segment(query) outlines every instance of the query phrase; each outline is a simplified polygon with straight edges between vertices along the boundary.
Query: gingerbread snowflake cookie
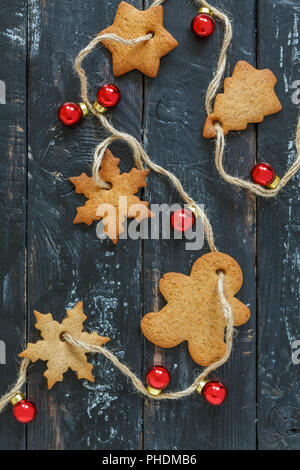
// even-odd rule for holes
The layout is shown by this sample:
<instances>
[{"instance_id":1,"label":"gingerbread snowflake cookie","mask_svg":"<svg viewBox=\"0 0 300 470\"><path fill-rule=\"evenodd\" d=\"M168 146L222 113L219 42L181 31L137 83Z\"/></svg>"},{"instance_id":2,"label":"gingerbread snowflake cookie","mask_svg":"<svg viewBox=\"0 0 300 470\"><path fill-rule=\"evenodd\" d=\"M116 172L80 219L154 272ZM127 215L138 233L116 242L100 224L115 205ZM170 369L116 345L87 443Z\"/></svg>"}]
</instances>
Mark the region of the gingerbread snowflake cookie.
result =
<instances>
[{"instance_id":1,"label":"gingerbread snowflake cookie","mask_svg":"<svg viewBox=\"0 0 300 470\"><path fill-rule=\"evenodd\" d=\"M224 332L227 323L218 293L218 271L224 271L224 294L232 309L235 326L240 326L247 322L250 316L250 312L247 306L233 296L241 289L243 281L242 272L237 262L228 255L216 252L204 255L195 262L192 268L190 276L178 273L169 273L164 275L159 284L161 293L167 301L167 305L158 312L149 313L144 316L141 323L141 329L146 338L154 344L163 348L172 348L187 340L190 355L194 361L203 366L207 366L221 359L224 355L226 347L224 340Z\"/></svg>"},{"instance_id":2,"label":"gingerbread snowflake cookie","mask_svg":"<svg viewBox=\"0 0 300 470\"><path fill-rule=\"evenodd\" d=\"M113 24L99 33L99 35L110 33L125 39L135 39L152 32L153 36L151 39L132 45L124 44L110 40L101 41L112 54L113 68L114 75L118 77L130 71L135 69L152 78L156 77L158 73L160 65L160 59L178 46L178 42L173 37L163 26L163 7L159 6L151 7L147 10L141 11L126 2L122 1L119 5Z\"/></svg>"},{"instance_id":3,"label":"gingerbread snowflake cookie","mask_svg":"<svg viewBox=\"0 0 300 470\"><path fill-rule=\"evenodd\" d=\"M232 77L225 78L224 85L224 93L216 96L214 107L214 112L207 117L203 132L204 138L211 138L216 137L216 130L214 126L215 121L221 124L224 134L227 135L229 131L236 131L246 129L248 123L259 123L263 121L264 117L279 112L282 108L274 90L277 80L274 74L268 69L258 70L245 61L239 61L236 65Z\"/></svg>"},{"instance_id":4,"label":"gingerbread snowflake cookie","mask_svg":"<svg viewBox=\"0 0 300 470\"><path fill-rule=\"evenodd\" d=\"M77 214L74 220L74 224L83 223L90 225L97 220L103 219L104 227L104 233L111 239L114 244L117 244L119 235L124 232L124 225L125 218L134 218L139 222L145 218L154 216L148 207L148 202L142 201L135 194L141 188L146 186L146 177L150 170L138 170L133 167L129 173L120 174L119 164L120 159L114 157L111 152L107 150L101 164L101 169L99 173L102 180L112 185L111 189L105 189L98 187L93 178L83 173L78 177L73 177L69 178L74 185L77 193L84 194L88 200L83 207L77 207Z\"/></svg>"},{"instance_id":5,"label":"gingerbread snowflake cookie","mask_svg":"<svg viewBox=\"0 0 300 470\"><path fill-rule=\"evenodd\" d=\"M84 315L82 302L78 302L74 308L66 311L67 315L61 324L54 320L51 313L45 314L33 311L37 321L35 326L41 333L43 339L34 344L29 342L26 349L18 356L27 358L34 362L38 360L47 361L47 369L44 374L48 381L48 389L51 389L56 382L63 381L63 374L70 368L77 373L78 379L86 379L94 383L94 377L92 373L93 366L87 360L86 356L87 352L64 341L62 337L63 333L67 333L76 339L91 345L101 346L108 342L111 338L99 336L96 332L91 333L83 332L83 324L87 317Z\"/></svg>"}]
</instances>

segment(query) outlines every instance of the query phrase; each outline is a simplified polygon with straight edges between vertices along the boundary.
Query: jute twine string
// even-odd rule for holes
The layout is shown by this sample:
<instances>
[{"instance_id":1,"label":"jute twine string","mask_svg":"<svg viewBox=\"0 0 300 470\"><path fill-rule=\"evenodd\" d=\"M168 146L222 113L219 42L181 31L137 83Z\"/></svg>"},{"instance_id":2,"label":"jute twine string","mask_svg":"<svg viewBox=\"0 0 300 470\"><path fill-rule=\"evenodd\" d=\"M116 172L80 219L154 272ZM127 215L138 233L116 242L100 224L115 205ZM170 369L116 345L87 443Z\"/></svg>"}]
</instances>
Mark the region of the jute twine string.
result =
<instances>
[{"instance_id":1,"label":"jute twine string","mask_svg":"<svg viewBox=\"0 0 300 470\"><path fill-rule=\"evenodd\" d=\"M145 164L154 171L167 177L178 191L182 198L188 204L194 205L197 209L203 223L206 236L211 251L217 251L211 225L205 213L186 192L177 177L172 173L157 164L153 163L141 145L133 136L115 129L107 119L93 107L88 98L88 86L86 74L81 65L85 57L92 52L95 47L104 40L112 40L128 45L132 45L152 39L152 33L130 40L126 40L114 34L103 34L93 39L78 55L74 64L74 68L79 77L81 85L81 98L91 113L95 115L103 126L111 135L96 147L94 157L93 176L97 184L102 188L109 189L110 185L101 180L99 173L101 162L106 150L114 140L124 140L132 150L135 163L138 169L143 169ZM189 387L184 390L172 393L167 393L157 396L151 395L138 377L110 351L104 347L92 346L76 339L68 334L64 334L64 339L73 345L81 348L89 352L102 354L114 364L125 376L131 380L137 391L154 400L177 399L191 395L209 374L226 363L231 354L234 328L234 324L232 310L224 295L223 285L224 281L224 273L220 271L218 282L218 293L227 323L225 339L226 343L226 350L224 356L218 361L207 367L194 381ZM197 4L210 8L216 17L224 23L225 33L216 73L209 85L206 96L206 113L211 113L213 108L212 102L217 92L225 70L227 50L231 40L232 34L231 24L227 16L204 0L196 0ZM0 413L5 408L26 382L27 371L30 363L29 359L25 358L21 361L18 379L8 392L0 398ZM224 134L222 142L221 132L217 124L218 134L217 143L224 154ZM154 0L151 7L160 5L166 0ZM300 144L298 135L298 147Z\"/></svg>"},{"instance_id":2,"label":"jute twine string","mask_svg":"<svg viewBox=\"0 0 300 470\"><path fill-rule=\"evenodd\" d=\"M19 392L25 383L26 381L27 372L30 362L31 361L28 358L22 359L20 366L19 374L18 378L16 382L5 395L2 396L0 400L0 414L4 409L8 404L9 404L11 399Z\"/></svg>"},{"instance_id":3,"label":"jute twine string","mask_svg":"<svg viewBox=\"0 0 300 470\"><path fill-rule=\"evenodd\" d=\"M151 395L140 379L124 364L118 359L116 355L104 347L91 345L75 338L67 333L64 332L63 339L72 345L82 349L90 353L96 353L101 354L109 360L124 375L131 381L136 390L145 396L154 400L176 400L190 395L195 392L197 388L206 378L209 374L226 363L230 356L232 347L234 328L234 322L232 310L224 295L224 280L225 276L223 272L219 272L217 288L219 297L227 323L225 338L226 344L226 350L224 355L221 359L205 368L201 374L199 374L192 384L184 390L166 393L156 396ZM0 413L8 405L10 401L20 390L25 383L27 370L30 363L30 359L23 359L21 365L17 382L0 400Z\"/></svg>"},{"instance_id":4,"label":"jute twine string","mask_svg":"<svg viewBox=\"0 0 300 470\"><path fill-rule=\"evenodd\" d=\"M215 162L217 170L223 179L232 185L244 188L259 196L270 198L276 196L289 181L298 171L300 167L300 117L299 115L296 131L295 143L297 154L296 159L281 179L278 185L275 189L267 189L256 184L238 177L229 175L225 170L223 164L225 149L225 138L223 130L219 123L215 123L214 126L217 132L215 154ZM211 9L216 17L223 22L225 31L224 38L219 58L216 72L212 80L209 85L206 95L206 113L210 115L213 111L213 101L217 93L223 76L225 71L227 59L227 51L232 39L232 29L231 24L227 15L213 7L206 1L199 0L198 2Z\"/></svg>"},{"instance_id":5,"label":"jute twine string","mask_svg":"<svg viewBox=\"0 0 300 470\"><path fill-rule=\"evenodd\" d=\"M79 76L81 83L81 93L82 99L90 110L99 120L102 125L113 135L97 146L94 154L93 173L93 177L96 183L102 188L109 189L109 185L101 180L99 176L99 170L101 166L101 162L106 150L114 140L119 139L126 141L133 151L133 157L138 168L143 168L143 162L154 171L168 177L176 188L184 200L189 204L195 204L183 189L182 185L179 181L172 173L153 163L140 144L136 139L129 134L117 131L102 114L95 110L88 99L87 92L87 80L85 72L81 67L82 60L103 40L111 40L131 45L150 40L153 36L150 34L130 40L126 40L114 34L106 34L97 37L91 41L87 47L80 52L75 62L75 69ZM215 155L215 162L217 170L223 179L234 186L242 187L250 191L259 196L270 198L276 196L300 168L300 116L299 118L296 131L296 140L297 158L281 179L278 185L275 189L266 189L256 184L238 177L232 176L225 171L223 163L225 150L225 137L222 128L219 123L214 123L217 133ZM213 102L218 90L225 71L227 60L227 51L232 39L232 27L229 19L226 14L214 7L208 2L204 0L196 0L195 3L207 7L213 12L214 16L222 22L224 26L224 38L221 49L215 74L208 87L206 95L205 104L207 114L213 113ZM209 223L205 215L198 206L198 211L203 221L205 228L208 228ZM162 4L166 0L155 0L151 6L157 6ZM205 231L209 244L211 239ZM215 252L214 242L211 248Z\"/></svg>"},{"instance_id":6,"label":"jute twine string","mask_svg":"<svg viewBox=\"0 0 300 470\"><path fill-rule=\"evenodd\" d=\"M297 154L297 158L284 175L275 189L267 189L243 179L229 175L225 170L223 165L223 161L225 146L225 138L223 130L219 123L214 123L217 133L215 153L215 164L220 174L224 180L233 185L244 188L259 196L262 196L266 198L271 198L277 195L289 181L298 171L300 167L300 117L297 124L295 143Z\"/></svg>"},{"instance_id":7,"label":"jute twine string","mask_svg":"<svg viewBox=\"0 0 300 470\"><path fill-rule=\"evenodd\" d=\"M217 251L214 239L213 231L209 220L202 208L192 199L184 189L178 178L171 172L153 162L143 148L140 142L128 133L118 131L108 120L105 116L94 108L88 97L88 84L86 74L82 66L82 62L86 56L90 54L98 44L105 40L110 40L130 45L149 40L152 38L152 34L129 40L126 40L114 34L103 34L95 38L80 52L75 60L74 68L79 77L81 86L81 98L91 113L97 117L101 124L111 135L102 142L97 145L95 149L92 173L94 180L99 187L110 190L110 186L101 179L99 175L102 160L108 147L116 140L121 140L126 142L132 150L135 163L138 169L143 169L145 164L152 170L168 178L186 203L195 207L198 215L202 221L206 238L211 251ZM225 68L224 61L224 55L226 65L226 52L231 36L228 39L227 34L222 47L222 56L218 66L219 70L212 82L210 86L210 92L207 100L207 109L210 109L212 101L217 90ZM226 15L209 5L207 1L201 0L196 2L212 9L217 17L225 21ZM165 0L156 0L151 6L156 6L162 4ZM231 32L230 23L228 19L229 31Z\"/></svg>"}]
</instances>

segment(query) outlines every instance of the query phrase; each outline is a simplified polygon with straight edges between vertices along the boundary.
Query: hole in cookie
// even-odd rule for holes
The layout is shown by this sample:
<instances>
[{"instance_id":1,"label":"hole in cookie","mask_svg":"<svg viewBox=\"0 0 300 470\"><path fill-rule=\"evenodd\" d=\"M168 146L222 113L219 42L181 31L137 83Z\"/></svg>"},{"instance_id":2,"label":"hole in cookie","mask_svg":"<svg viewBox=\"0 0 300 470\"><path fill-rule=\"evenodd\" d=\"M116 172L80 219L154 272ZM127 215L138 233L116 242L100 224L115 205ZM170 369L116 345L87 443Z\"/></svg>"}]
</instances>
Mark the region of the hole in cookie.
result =
<instances>
[{"instance_id":1,"label":"hole in cookie","mask_svg":"<svg viewBox=\"0 0 300 470\"><path fill-rule=\"evenodd\" d=\"M66 332L62 332L59 337L61 338L59 339L63 342L67 341L66 340L64 336Z\"/></svg>"},{"instance_id":2,"label":"hole in cookie","mask_svg":"<svg viewBox=\"0 0 300 470\"><path fill-rule=\"evenodd\" d=\"M222 129L222 123L220 121L216 120L214 121L212 121L213 126L216 128L217 127L221 127Z\"/></svg>"},{"instance_id":3,"label":"hole in cookie","mask_svg":"<svg viewBox=\"0 0 300 470\"><path fill-rule=\"evenodd\" d=\"M151 39L154 37L155 33L153 31L149 31L146 33L151 35Z\"/></svg>"}]
</instances>

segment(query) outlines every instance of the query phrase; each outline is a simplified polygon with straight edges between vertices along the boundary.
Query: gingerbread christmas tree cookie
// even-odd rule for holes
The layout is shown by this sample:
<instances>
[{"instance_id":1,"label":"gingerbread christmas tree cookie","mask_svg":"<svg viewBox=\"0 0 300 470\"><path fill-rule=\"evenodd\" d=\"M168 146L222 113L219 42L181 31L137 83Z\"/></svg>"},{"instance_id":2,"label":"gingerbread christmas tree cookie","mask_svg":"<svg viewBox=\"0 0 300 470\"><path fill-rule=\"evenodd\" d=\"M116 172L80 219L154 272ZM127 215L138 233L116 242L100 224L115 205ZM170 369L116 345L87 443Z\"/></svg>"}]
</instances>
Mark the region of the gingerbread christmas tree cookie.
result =
<instances>
[{"instance_id":1,"label":"gingerbread christmas tree cookie","mask_svg":"<svg viewBox=\"0 0 300 470\"><path fill-rule=\"evenodd\" d=\"M274 90L277 80L274 74L268 69L258 70L245 61L239 61L236 65L232 77L225 78L224 85L224 93L216 96L214 107L214 112L207 117L204 128L203 135L206 139L216 137L215 122L220 122L225 135L230 131L244 130L249 123L259 123L263 121L264 117L279 112L282 108Z\"/></svg>"},{"instance_id":2,"label":"gingerbread christmas tree cookie","mask_svg":"<svg viewBox=\"0 0 300 470\"><path fill-rule=\"evenodd\" d=\"M33 311L37 321L35 326L41 333L43 339L34 344L29 342L27 347L19 356L25 358L29 358L33 363L38 360L47 361L47 369L44 374L48 381L48 389L51 389L56 382L63 381L63 374L70 368L77 373L78 379L86 379L94 383L94 377L92 373L93 366L87 360L86 356L87 352L80 348L74 346L63 340L62 333L67 333L76 339L92 345L96 345L101 346L109 341L109 337L101 337L95 332L91 333L83 332L83 324L87 317L84 315L82 302L78 302L74 308L66 311L67 315L61 324L54 320L51 313L45 314Z\"/></svg>"},{"instance_id":3,"label":"gingerbread christmas tree cookie","mask_svg":"<svg viewBox=\"0 0 300 470\"><path fill-rule=\"evenodd\" d=\"M142 320L141 325L142 330L147 339L156 345L165 348L175 347L184 341L188 341L188 348L191 356L195 362L203 366L207 366L221 359L224 355L226 347L224 340L224 331L226 327L226 320L218 291L218 272L223 271L225 275L224 280L224 294L232 309L235 326L239 326L247 322L250 316L250 312L247 306L233 296L241 289L243 281L242 272L237 262L229 256L223 253L213 252L203 256L194 263L190 276L178 273L169 273L164 275L159 284L161 292L168 304L159 311L146 314Z\"/></svg>"},{"instance_id":4,"label":"gingerbread christmas tree cookie","mask_svg":"<svg viewBox=\"0 0 300 470\"><path fill-rule=\"evenodd\" d=\"M88 200L84 206L77 208L77 214L74 220L74 224L83 223L90 225L97 220L103 219L104 225L104 233L107 234L114 244L117 244L120 233L124 232L124 225L125 218L134 218L139 222L144 218L154 216L148 207L148 202L142 201L135 194L141 188L146 186L146 177L150 170L138 170L133 167L129 173L120 174L119 164L120 159L114 157L111 152L107 150L101 164L101 169L99 173L102 180L112 185L111 189L105 189L98 187L93 178L83 173L78 177L73 177L69 178L74 185L77 193L84 194Z\"/></svg>"},{"instance_id":5,"label":"gingerbread christmas tree cookie","mask_svg":"<svg viewBox=\"0 0 300 470\"><path fill-rule=\"evenodd\" d=\"M119 6L113 24L99 33L99 35L110 33L118 36L124 39L135 39L148 34L152 32L153 36L151 39L132 45L124 44L109 40L103 40L102 42L112 54L113 68L113 73L117 77L135 69L152 78L156 77L158 73L160 65L160 59L178 46L178 42L173 37L163 26L163 7L159 6L151 7L147 10L141 11L126 2L122 1Z\"/></svg>"}]
</instances>

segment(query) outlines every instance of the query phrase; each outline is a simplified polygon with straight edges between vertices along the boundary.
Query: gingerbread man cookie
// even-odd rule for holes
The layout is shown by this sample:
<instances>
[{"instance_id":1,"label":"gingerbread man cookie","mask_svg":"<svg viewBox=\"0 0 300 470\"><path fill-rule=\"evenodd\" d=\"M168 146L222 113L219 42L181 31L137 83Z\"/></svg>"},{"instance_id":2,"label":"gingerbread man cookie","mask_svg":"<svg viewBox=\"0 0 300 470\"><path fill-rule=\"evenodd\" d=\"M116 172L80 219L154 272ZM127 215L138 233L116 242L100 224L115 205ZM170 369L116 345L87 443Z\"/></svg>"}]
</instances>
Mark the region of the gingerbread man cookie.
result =
<instances>
[{"instance_id":1,"label":"gingerbread man cookie","mask_svg":"<svg viewBox=\"0 0 300 470\"><path fill-rule=\"evenodd\" d=\"M224 294L232 309L235 326L240 326L247 322L250 316L250 312L247 306L233 296L241 289L243 281L242 272L237 262L229 256L218 252L204 255L195 262L192 268L190 276L178 273L169 273L164 275L159 284L161 293L167 301L167 305L158 312L149 313L144 316L141 323L141 329L146 338L154 344L163 348L173 348L184 341L188 341L188 349L193 360L203 366L207 366L221 359L224 355L226 347L224 340L224 332L227 323L218 293L218 272L223 271L225 275L224 280Z\"/></svg>"}]
</instances>

